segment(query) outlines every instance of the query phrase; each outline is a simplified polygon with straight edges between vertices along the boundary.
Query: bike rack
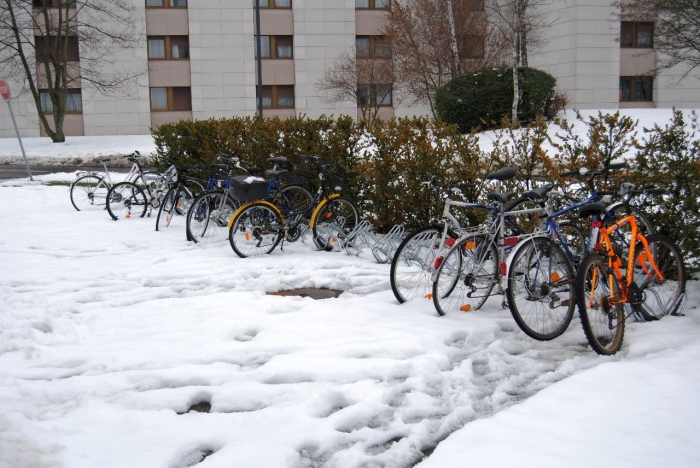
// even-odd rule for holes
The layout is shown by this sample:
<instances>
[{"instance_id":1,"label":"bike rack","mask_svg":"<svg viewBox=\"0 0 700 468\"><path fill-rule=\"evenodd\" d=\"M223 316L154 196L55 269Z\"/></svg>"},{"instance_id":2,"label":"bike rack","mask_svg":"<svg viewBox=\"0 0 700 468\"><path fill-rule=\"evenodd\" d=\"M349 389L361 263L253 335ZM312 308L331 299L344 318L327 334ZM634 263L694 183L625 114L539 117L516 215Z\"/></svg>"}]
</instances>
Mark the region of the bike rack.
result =
<instances>
[{"instance_id":1,"label":"bike rack","mask_svg":"<svg viewBox=\"0 0 700 468\"><path fill-rule=\"evenodd\" d=\"M371 231L371 226L370 222L366 220L362 220L351 233L349 233L345 239L341 240L340 247L349 255L359 256L364 246L370 249L377 262L382 263L387 263L391 261L394 253L400 244L402 240L405 229L403 225L394 225L387 234L383 236L378 236Z\"/></svg>"}]
</instances>

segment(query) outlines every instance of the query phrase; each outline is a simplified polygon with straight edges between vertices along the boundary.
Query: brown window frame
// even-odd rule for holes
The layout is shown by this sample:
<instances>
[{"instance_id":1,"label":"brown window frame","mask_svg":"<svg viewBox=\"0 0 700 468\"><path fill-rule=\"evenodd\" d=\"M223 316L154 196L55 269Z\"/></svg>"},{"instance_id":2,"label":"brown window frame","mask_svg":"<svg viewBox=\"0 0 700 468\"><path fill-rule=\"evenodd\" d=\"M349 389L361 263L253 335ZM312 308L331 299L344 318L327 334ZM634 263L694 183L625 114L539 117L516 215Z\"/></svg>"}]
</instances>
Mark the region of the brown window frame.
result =
<instances>
[{"instance_id":1,"label":"brown window frame","mask_svg":"<svg viewBox=\"0 0 700 468\"><path fill-rule=\"evenodd\" d=\"M270 56L262 56L263 60L275 59L284 60L294 60L294 43L292 35L261 35L261 38L265 37L269 37L270 49ZM280 38L291 38L292 55L289 57L283 57L279 56L277 48ZM257 46L254 38L254 56L257 57Z\"/></svg>"},{"instance_id":2,"label":"brown window frame","mask_svg":"<svg viewBox=\"0 0 700 468\"><path fill-rule=\"evenodd\" d=\"M384 7L376 7L375 0L368 0L368 7L358 7L356 3L355 9L360 10L390 10L391 8L391 0L388 0L388 6Z\"/></svg>"},{"instance_id":3,"label":"brown window frame","mask_svg":"<svg viewBox=\"0 0 700 468\"><path fill-rule=\"evenodd\" d=\"M368 59L392 59L392 49L390 44L385 36L373 35L356 35L356 58ZM357 47L357 41L361 38L365 38L369 39L369 51L368 55L361 55L357 52L361 49ZM377 55L377 49L382 46L388 47L389 53L388 55Z\"/></svg>"},{"instance_id":4,"label":"brown window frame","mask_svg":"<svg viewBox=\"0 0 700 468\"><path fill-rule=\"evenodd\" d=\"M633 48L654 49L654 22L643 22L621 21L620 32L620 48ZM651 35L650 37L651 45L639 45L639 32L642 27L650 28ZM629 28L628 32L631 37L631 43L622 42L625 40L625 28Z\"/></svg>"},{"instance_id":5,"label":"brown window frame","mask_svg":"<svg viewBox=\"0 0 700 468\"><path fill-rule=\"evenodd\" d=\"M79 38L76 36L65 36L60 39L69 41L68 45L67 54L65 58L66 62L80 62L80 45ZM35 56L38 63L44 63L45 61L43 58L44 48L47 53L51 41L46 41L46 36L35 36L34 42L35 50ZM59 61L63 61L62 52L65 49L61 43L59 46ZM57 36L50 36L49 39L55 38Z\"/></svg>"},{"instance_id":6,"label":"brown window frame","mask_svg":"<svg viewBox=\"0 0 700 468\"><path fill-rule=\"evenodd\" d=\"M620 102L653 102L654 94L653 90L654 82L654 76L643 75L645 76L620 76L619 99ZM650 94L649 98L637 98L636 95L637 81L640 79L650 79ZM629 89L630 91L630 99L623 99L623 92L622 83L623 79L629 79L630 83Z\"/></svg>"},{"instance_id":7,"label":"brown window frame","mask_svg":"<svg viewBox=\"0 0 700 468\"><path fill-rule=\"evenodd\" d=\"M393 83L378 83L374 84L362 84L358 85L358 99L357 106L360 107L393 107ZM391 86L391 102L387 104L377 104L377 94L376 87L379 86ZM365 104L361 104L359 101L359 87L369 87L369 102Z\"/></svg>"},{"instance_id":8,"label":"brown window frame","mask_svg":"<svg viewBox=\"0 0 700 468\"><path fill-rule=\"evenodd\" d=\"M177 61L184 60L190 60L189 47L189 36L185 35L173 35L171 36L147 36L147 53L149 62L150 61L177 60ZM181 37L187 38L187 46L188 50L187 57L178 57L176 58L172 56L172 38L183 38ZM161 58L152 58L149 53L151 53L148 42L150 40L155 40L158 39L164 39L165 57Z\"/></svg>"},{"instance_id":9,"label":"brown window frame","mask_svg":"<svg viewBox=\"0 0 700 468\"><path fill-rule=\"evenodd\" d=\"M289 10L293 8L293 0L290 0L290 5L288 6L277 6L275 0L268 0L268 5L266 6L260 5L261 10L262 9L282 9ZM255 8L255 0L252 0L253 8Z\"/></svg>"},{"instance_id":10,"label":"brown window frame","mask_svg":"<svg viewBox=\"0 0 700 468\"><path fill-rule=\"evenodd\" d=\"M294 85L262 85L263 98L270 97L271 101L271 105L267 106L263 105L263 109L295 109L296 103L295 89ZM279 106L279 92L281 87L287 88L291 88L293 105L291 106ZM257 103L258 95L256 86L256 101Z\"/></svg>"},{"instance_id":11,"label":"brown window frame","mask_svg":"<svg viewBox=\"0 0 700 468\"><path fill-rule=\"evenodd\" d=\"M68 94L81 94L81 109L78 111L73 111L65 110L65 114L82 114L83 112L82 97L82 93L81 88L68 88ZM42 88L38 90L40 97L42 93L48 93L49 89ZM53 109L47 110L41 110L45 114L53 115ZM65 99L65 95L61 95L61 99Z\"/></svg>"},{"instance_id":12,"label":"brown window frame","mask_svg":"<svg viewBox=\"0 0 700 468\"><path fill-rule=\"evenodd\" d=\"M164 5L160 6L151 6L147 4L144 6L147 8L153 8L157 9L164 8L170 8L187 9L188 7L187 1L185 6L175 6L171 5L171 0L162 0ZM145 0L144 1L146 4Z\"/></svg>"},{"instance_id":13,"label":"brown window frame","mask_svg":"<svg viewBox=\"0 0 700 468\"><path fill-rule=\"evenodd\" d=\"M192 106L191 87L173 87L157 86L149 87L149 102L150 112L181 112L192 111ZM150 90L154 88L166 88L167 100L168 105L167 109L154 109L152 106L151 94ZM189 89L189 108L183 109L175 109L175 88L180 89Z\"/></svg>"}]
</instances>

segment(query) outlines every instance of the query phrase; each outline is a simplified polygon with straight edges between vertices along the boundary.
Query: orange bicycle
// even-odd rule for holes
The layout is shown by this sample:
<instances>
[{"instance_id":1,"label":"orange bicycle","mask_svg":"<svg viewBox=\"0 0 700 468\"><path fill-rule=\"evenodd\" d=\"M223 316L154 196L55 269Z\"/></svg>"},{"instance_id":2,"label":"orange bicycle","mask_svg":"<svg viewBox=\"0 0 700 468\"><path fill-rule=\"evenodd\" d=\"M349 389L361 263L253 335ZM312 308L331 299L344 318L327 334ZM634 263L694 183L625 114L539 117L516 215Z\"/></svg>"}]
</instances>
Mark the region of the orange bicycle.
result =
<instances>
[{"instance_id":1,"label":"orange bicycle","mask_svg":"<svg viewBox=\"0 0 700 468\"><path fill-rule=\"evenodd\" d=\"M588 253L578 268L576 283L576 300L584 332L590 345L600 355L614 355L621 347L624 333L625 317L636 313L646 320L656 320L678 310L685 297L685 272L681 253L674 241L661 234L642 235L634 214L629 214L618 220L611 220L607 217L604 203L593 203L580 208L581 217L593 216ZM616 234L620 228L629 225L630 231L623 237Z\"/></svg>"}]
</instances>

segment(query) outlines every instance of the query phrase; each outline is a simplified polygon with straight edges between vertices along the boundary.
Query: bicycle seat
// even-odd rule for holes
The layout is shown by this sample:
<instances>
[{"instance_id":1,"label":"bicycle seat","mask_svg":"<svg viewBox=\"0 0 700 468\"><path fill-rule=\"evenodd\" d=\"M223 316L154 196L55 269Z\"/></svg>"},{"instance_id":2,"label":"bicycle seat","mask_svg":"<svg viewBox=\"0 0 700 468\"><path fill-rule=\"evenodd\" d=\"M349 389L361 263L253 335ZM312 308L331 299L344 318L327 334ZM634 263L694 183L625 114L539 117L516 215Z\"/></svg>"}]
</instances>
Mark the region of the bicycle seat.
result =
<instances>
[{"instance_id":1,"label":"bicycle seat","mask_svg":"<svg viewBox=\"0 0 700 468\"><path fill-rule=\"evenodd\" d=\"M595 214L599 214L604 213L606 209L605 203L595 202L585 205L579 209L579 217L584 218Z\"/></svg>"},{"instance_id":2,"label":"bicycle seat","mask_svg":"<svg viewBox=\"0 0 700 468\"><path fill-rule=\"evenodd\" d=\"M258 166L251 168L247 169L247 172L251 174L257 174L263 172L263 168L262 168Z\"/></svg>"},{"instance_id":3,"label":"bicycle seat","mask_svg":"<svg viewBox=\"0 0 700 468\"><path fill-rule=\"evenodd\" d=\"M509 179L516 175L516 170L511 167L505 167L498 170L486 176L486 179L493 180L497 180L501 181Z\"/></svg>"},{"instance_id":4,"label":"bicycle seat","mask_svg":"<svg viewBox=\"0 0 700 468\"><path fill-rule=\"evenodd\" d=\"M228 165L224 164L210 164L210 167L213 169L221 171L225 171L228 170Z\"/></svg>"},{"instance_id":5,"label":"bicycle seat","mask_svg":"<svg viewBox=\"0 0 700 468\"><path fill-rule=\"evenodd\" d=\"M268 158L266 162L271 163L279 165L288 164L288 161L286 157L285 157L279 156L281 157L276 157Z\"/></svg>"},{"instance_id":6,"label":"bicycle seat","mask_svg":"<svg viewBox=\"0 0 700 468\"><path fill-rule=\"evenodd\" d=\"M267 178L273 177L277 177L288 172L290 172L286 169L280 169L278 170L266 170L264 174Z\"/></svg>"},{"instance_id":7,"label":"bicycle seat","mask_svg":"<svg viewBox=\"0 0 700 468\"><path fill-rule=\"evenodd\" d=\"M544 196L554 188L554 184L546 184L536 189L523 193L522 196L534 201L542 199Z\"/></svg>"},{"instance_id":8,"label":"bicycle seat","mask_svg":"<svg viewBox=\"0 0 700 468\"><path fill-rule=\"evenodd\" d=\"M495 192L487 193L487 197L489 200L493 200L503 204L507 203L515 194L513 192L499 193Z\"/></svg>"}]
</instances>

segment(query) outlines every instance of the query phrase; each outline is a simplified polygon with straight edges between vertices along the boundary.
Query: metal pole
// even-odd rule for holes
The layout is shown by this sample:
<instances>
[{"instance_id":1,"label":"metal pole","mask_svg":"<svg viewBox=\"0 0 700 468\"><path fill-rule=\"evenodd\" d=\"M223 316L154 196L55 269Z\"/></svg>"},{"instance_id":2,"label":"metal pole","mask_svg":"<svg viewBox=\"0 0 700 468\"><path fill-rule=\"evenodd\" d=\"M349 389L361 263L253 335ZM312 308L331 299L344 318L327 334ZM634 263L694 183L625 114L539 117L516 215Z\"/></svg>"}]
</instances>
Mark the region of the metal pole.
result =
<instances>
[{"instance_id":1,"label":"metal pole","mask_svg":"<svg viewBox=\"0 0 700 468\"><path fill-rule=\"evenodd\" d=\"M31 172L26 153L24 149L19 130L18 129L10 101L8 99L7 103L13 123L17 136L21 149L25 163L27 171L29 175L30 181L34 181Z\"/></svg>"},{"instance_id":2,"label":"metal pole","mask_svg":"<svg viewBox=\"0 0 700 468\"><path fill-rule=\"evenodd\" d=\"M260 14L260 0L255 0L256 42L256 46L257 54L256 52L257 64L257 83L258 105L258 113L261 118L263 117L263 106L262 83L261 37Z\"/></svg>"}]
</instances>

